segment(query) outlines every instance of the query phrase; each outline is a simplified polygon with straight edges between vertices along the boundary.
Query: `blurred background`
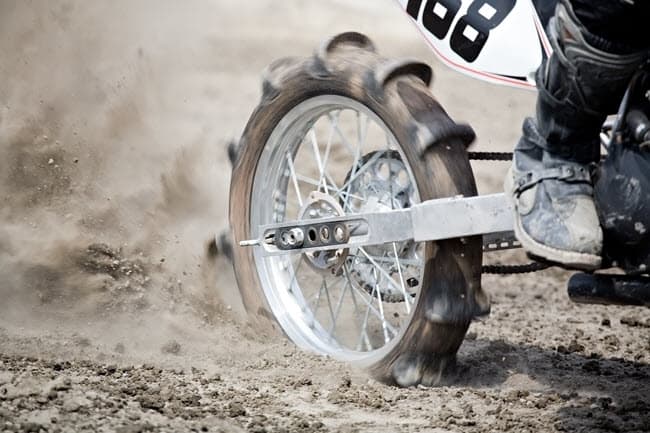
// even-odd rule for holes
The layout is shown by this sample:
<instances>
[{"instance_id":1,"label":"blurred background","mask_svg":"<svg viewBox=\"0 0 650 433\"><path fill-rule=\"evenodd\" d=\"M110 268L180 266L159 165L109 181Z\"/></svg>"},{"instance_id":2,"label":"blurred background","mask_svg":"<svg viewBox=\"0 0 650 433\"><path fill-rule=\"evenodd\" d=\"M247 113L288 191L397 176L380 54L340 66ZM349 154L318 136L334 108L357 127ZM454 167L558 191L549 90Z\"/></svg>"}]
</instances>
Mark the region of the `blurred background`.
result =
<instances>
[{"instance_id":1,"label":"blurred background","mask_svg":"<svg viewBox=\"0 0 650 433\"><path fill-rule=\"evenodd\" d=\"M254 1L232 6L232 1L120 1L103 3L69 0L57 2L42 1L4 1L0 3L0 190L0 270L3 322L37 325L26 312L45 306L46 313L97 315L152 307L164 309L178 300L207 318L224 305L242 312L228 262L206 256L206 247L215 234L226 228L230 169L225 144L239 136L260 96L260 72L273 60L286 55L310 56L322 40L341 31L354 30L369 34L385 56L408 57L431 63L435 71L433 91L455 120L472 123L478 134L476 149L509 150L516 139L523 116L532 109L533 93L503 88L466 78L440 64L396 2L384 0L297 2ZM482 191L499 190L504 165L477 167Z\"/></svg>"}]
</instances>

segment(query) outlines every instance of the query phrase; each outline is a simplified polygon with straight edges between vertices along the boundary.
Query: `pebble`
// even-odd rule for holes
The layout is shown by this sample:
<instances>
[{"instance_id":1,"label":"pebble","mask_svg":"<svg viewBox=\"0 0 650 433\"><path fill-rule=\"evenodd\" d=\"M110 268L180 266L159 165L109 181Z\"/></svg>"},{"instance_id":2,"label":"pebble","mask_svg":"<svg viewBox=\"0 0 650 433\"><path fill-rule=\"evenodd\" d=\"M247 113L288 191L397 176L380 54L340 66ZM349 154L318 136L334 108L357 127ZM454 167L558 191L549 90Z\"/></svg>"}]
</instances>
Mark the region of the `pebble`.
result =
<instances>
[{"instance_id":1,"label":"pebble","mask_svg":"<svg viewBox=\"0 0 650 433\"><path fill-rule=\"evenodd\" d=\"M233 418L246 415L246 411L242 404L238 402L232 402L228 404L227 410L228 416L232 417Z\"/></svg>"},{"instance_id":2,"label":"pebble","mask_svg":"<svg viewBox=\"0 0 650 433\"><path fill-rule=\"evenodd\" d=\"M620 323L631 327L641 327L650 328L650 320L642 321L637 317L633 316L625 316L620 319Z\"/></svg>"}]
</instances>

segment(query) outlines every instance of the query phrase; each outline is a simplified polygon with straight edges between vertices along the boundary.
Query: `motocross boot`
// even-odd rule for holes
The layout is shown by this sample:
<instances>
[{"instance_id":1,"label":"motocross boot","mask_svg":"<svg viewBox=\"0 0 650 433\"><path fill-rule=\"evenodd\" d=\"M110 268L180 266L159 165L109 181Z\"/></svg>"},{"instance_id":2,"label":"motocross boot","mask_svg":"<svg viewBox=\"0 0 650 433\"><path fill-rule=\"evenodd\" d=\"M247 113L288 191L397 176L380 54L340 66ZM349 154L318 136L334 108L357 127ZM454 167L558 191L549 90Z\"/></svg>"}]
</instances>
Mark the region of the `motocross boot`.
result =
<instances>
[{"instance_id":1,"label":"motocross boot","mask_svg":"<svg viewBox=\"0 0 650 433\"><path fill-rule=\"evenodd\" d=\"M615 112L632 75L645 59L645 52L614 54L604 50L609 46L582 26L568 3L564 2L559 4L549 24L549 36L554 52L537 71L538 96L535 119L528 118L524 123L523 134L514 151L513 164L506 178L505 189L514 204L515 233L524 248L532 255L570 267L594 270L600 266L603 235L599 222L593 198L593 185L589 166L600 159L599 131L607 115Z\"/></svg>"}]
</instances>

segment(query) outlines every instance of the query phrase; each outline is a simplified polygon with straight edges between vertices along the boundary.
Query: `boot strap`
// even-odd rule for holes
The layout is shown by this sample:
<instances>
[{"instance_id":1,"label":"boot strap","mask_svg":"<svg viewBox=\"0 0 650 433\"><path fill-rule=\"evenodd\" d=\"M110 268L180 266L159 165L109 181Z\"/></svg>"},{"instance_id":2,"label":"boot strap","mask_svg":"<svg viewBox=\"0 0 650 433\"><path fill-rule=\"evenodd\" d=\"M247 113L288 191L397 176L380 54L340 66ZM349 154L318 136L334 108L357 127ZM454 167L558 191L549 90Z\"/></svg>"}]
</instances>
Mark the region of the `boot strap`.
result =
<instances>
[{"instance_id":1,"label":"boot strap","mask_svg":"<svg viewBox=\"0 0 650 433\"><path fill-rule=\"evenodd\" d=\"M515 193L520 194L524 191L531 188L546 179L554 179L561 180L565 182L580 182L591 183L591 176L589 170L585 167L573 165L564 165L539 171L531 171L523 173L519 176L515 183Z\"/></svg>"}]
</instances>

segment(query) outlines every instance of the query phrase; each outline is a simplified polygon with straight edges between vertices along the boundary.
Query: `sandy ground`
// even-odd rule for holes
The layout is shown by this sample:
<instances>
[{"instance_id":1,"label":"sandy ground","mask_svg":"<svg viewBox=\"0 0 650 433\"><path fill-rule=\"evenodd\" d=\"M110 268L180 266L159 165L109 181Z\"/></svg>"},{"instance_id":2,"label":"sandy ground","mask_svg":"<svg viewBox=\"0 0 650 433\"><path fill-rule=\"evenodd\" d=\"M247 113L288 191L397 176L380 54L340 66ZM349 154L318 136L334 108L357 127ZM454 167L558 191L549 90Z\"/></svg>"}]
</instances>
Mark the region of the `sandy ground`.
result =
<instances>
[{"instance_id":1,"label":"sandy ground","mask_svg":"<svg viewBox=\"0 0 650 433\"><path fill-rule=\"evenodd\" d=\"M484 277L483 284L494 300L492 316L473 324L459 355L460 369L456 384L438 388L399 389L385 386L346 365L300 351L278 334L262 335L248 326L227 259L207 253L210 237L225 227L229 176L225 144L240 133L260 95L259 72L276 57L310 54L323 38L351 28L370 35L385 55L422 59L435 67L434 93L455 119L471 123L479 135L474 149L507 151L516 140L522 119L534 106L534 94L489 85L462 77L437 62L408 20L390 0L250 2L213 1L120 1L102 4L77 1L7 1L0 4L0 219L0 431L163 431L338 432L650 431L650 313L645 309L573 305L565 295L566 272L551 269L531 276ZM498 191L505 165L481 163L475 166L481 192ZM485 257L489 264L525 260L518 251Z\"/></svg>"}]
</instances>

